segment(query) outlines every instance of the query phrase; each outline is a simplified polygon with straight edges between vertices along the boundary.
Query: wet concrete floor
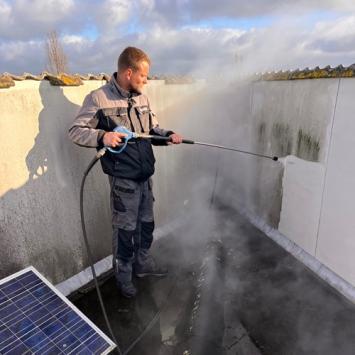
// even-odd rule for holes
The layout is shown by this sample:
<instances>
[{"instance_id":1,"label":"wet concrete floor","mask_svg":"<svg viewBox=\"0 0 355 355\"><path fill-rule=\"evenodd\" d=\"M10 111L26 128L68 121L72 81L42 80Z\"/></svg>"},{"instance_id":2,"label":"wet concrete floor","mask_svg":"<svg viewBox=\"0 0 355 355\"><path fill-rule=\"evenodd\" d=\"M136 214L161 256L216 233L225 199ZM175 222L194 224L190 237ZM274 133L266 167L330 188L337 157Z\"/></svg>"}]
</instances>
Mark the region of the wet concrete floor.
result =
<instances>
[{"instance_id":1,"label":"wet concrete floor","mask_svg":"<svg viewBox=\"0 0 355 355\"><path fill-rule=\"evenodd\" d=\"M343 354L355 354L355 306L334 290L299 262L234 211L221 208L217 213L215 229L198 233L196 226L186 225L178 232L160 239L154 244L153 253L157 261L168 266L171 275L164 279L153 279L134 280L139 292L134 300L124 299L116 290L114 278L108 275L101 287L104 299L113 328L122 350L126 350L160 310L159 318L142 339L129 353L134 355L219 354L256 355L260 354L275 355L319 354L326 355ZM86 292L74 294L71 298L80 309L105 332L108 333L100 310L95 291L90 289ZM219 239L218 255L212 256L206 247L209 241Z\"/></svg>"}]
</instances>

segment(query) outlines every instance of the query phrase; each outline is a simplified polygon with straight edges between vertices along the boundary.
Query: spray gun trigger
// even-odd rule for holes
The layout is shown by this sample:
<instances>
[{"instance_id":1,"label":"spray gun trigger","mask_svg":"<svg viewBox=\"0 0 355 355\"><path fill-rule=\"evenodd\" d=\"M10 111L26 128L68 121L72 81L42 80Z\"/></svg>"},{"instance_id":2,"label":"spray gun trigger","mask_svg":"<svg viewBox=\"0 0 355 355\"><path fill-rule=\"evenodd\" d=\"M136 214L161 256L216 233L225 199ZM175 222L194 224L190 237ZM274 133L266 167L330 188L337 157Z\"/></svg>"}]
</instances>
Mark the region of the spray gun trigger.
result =
<instances>
[{"instance_id":1,"label":"spray gun trigger","mask_svg":"<svg viewBox=\"0 0 355 355\"><path fill-rule=\"evenodd\" d=\"M126 137L122 138L124 139L124 142L118 146L121 148L119 149L118 150L110 147L106 148L112 153L118 154L120 153L126 148L127 144L130 139L135 138L135 134L129 130L124 126L116 126L113 131L126 134Z\"/></svg>"}]
</instances>

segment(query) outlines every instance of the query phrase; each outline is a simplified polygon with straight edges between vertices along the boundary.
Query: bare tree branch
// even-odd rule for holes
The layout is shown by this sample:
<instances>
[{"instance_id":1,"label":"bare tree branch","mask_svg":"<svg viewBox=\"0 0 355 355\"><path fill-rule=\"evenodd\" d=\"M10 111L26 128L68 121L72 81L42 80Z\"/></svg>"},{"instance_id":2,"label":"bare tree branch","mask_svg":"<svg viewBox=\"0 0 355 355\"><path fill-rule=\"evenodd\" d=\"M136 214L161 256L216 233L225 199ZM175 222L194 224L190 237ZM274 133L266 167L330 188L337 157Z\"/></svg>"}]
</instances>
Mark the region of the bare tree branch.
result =
<instances>
[{"instance_id":1,"label":"bare tree branch","mask_svg":"<svg viewBox=\"0 0 355 355\"><path fill-rule=\"evenodd\" d=\"M50 72L55 74L68 73L68 61L61 44L56 31L50 31L47 35L46 49L48 58L48 69Z\"/></svg>"}]
</instances>

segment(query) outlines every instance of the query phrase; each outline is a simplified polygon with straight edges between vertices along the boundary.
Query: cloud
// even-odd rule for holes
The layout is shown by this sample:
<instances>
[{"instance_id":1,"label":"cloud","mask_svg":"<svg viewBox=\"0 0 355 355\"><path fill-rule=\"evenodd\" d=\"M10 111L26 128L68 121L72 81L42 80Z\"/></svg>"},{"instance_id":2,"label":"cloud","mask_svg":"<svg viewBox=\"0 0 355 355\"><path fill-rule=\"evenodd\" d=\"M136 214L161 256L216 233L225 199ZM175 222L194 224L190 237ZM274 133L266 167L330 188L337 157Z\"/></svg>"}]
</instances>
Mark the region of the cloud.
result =
<instances>
[{"instance_id":1,"label":"cloud","mask_svg":"<svg viewBox=\"0 0 355 355\"><path fill-rule=\"evenodd\" d=\"M81 45L86 43L87 41L85 37L77 35L64 35L62 38L62 43L65 45Z\"/></svg>"},{"instance_id":2,"label":"cloud","mask_svg":"<svg viewBox=\"0 0 355 355\"><path fill-rule=\"evenodd\" d=\"M208 75L212 72L235 71L247 72L273 70L322 65L350 64L354 62L355 34L355 2L348 0L301 0L297 2L289 0L251 0L247 2L239 0L219 1L218 6L210 0L135 0L92 0L88 2L83 0L0 0L0 47L2 55L0 59L0 72L6 71L20 73L27 71L38 73L45 69L46 54L44 45L47 32L55 28L61 36L64 49L68 57L71 71L83 73L90 72L113 72L115 68L118 54L128 45L139 46L149 53L153 62L152 73ZM258 17L271 19L252 27ZM244 18L248 25L240 28L238 20ZM219 19L219 25L214 27L212 19Z\"/></svg>"},{"instance_id":3,"label":"cloud","mask_svg":"<svg viewBox=\"0 0 355 355\"><path fill-rule=\"evenodd\" d=\"M0 41L0 72L8 72L16 74L21 74L24 72L29 72L38 73L45 70L45 56L39 56L39 53L44 52L44 46L43 42L39 41L9 41L11 42L1 43Z\"/></svg>"},{"instance_id":4,"label":"cloud","mask_svg":"<svg viewBox=\"0 0 355 355\"><path fill-rule=\"evenodd\" d=\"M248 1L242 0L220 0L217 5L215 0L156 0L153 9L151 9L152 15L155 20L159 20L160 24L168 25L187 24L197 21L206 20L220 17L223 18L231 18L235 19L271 16L281 16L293 14L304 14L313 11L333 11L342 12L355 10L355 3L351 0L300 0L296 1L292 0L252 0Z\"/></svg>"},{"instance_id":5,"label":"cloud","mask_svg":"<svg viewBox=\"0 0 355 355\"><path fill-rule=\"evenodd\" d=\"M233 29L212 29L187 27L179 30L174 29L156 28L150 32L141 36L137 37L136 43L140 46L144 46L151 55L153 60L153 67L154 71L160 73L199 74L210 71L213 68L222 68L233 63L236 50L235 44L245 33L245 31Z\"/></svg>"},{"instance_id":6,"label":"cloud","mask_svg":"<svg viewBox=\"0 0 355 355\"><path fill-rule=\"evenodd\" d=\"M95 15L96 22L99 28L105 32L114 31L116 30L118 26L126 23L131 20L132 15L132 11L134 6L132 0L105 0L100 7L99 5L96 12L95 10Z\"/></svg>"},{"instance_id":7,"label":"cloud","mask_svg":"<svg viewBox=\"0 0 355 355\"><path fill-rule=\"evenodd\" d=\"M0 0L0 12L1 16L0 29L0 37L2 41L7 40L31 40L39 38L45 33L57 27L73 23L73 16L75 7L74 0L50 0L46 1L40 0L20 0L10 1Z\"/></svg>"},{"instance_id":8,"label":"cloud","mask_svg":"<svg viewBox=\"0 0 355 355\"><path fill-rule=\"evenodd\" d=\"M63 47L69 58L70 68L73 72L105 72L110 73L115 70L118 55L127 45L133 45L141 48L149 54L152 60L152 73L159 74L191 74L202 75L216 67L222 68L232 64L235 60L235 43L244 35L245 31L230 29L215 30L211 29L187 28L178 30L155 27L148 32L124 35L118 38L99 38L94 41L86 40L82 38L70 37L63 37Z\"/></svg>"},{"instance_id":9,"label":"cloud","mask_svg":"<svg viewBox=\"0 0 355 355\"><path fill-rule=\"evenodd\" d=\"M315 28L310 39L306 43L305 47L309 50L321 52L325 54L327 53L332 55L348 53L355 53L355 16L349 16L347 17L343 17L331 23L327 22L320 22ZM355 63L355 56L353 60Z\"/></svg>"}]
</instances>

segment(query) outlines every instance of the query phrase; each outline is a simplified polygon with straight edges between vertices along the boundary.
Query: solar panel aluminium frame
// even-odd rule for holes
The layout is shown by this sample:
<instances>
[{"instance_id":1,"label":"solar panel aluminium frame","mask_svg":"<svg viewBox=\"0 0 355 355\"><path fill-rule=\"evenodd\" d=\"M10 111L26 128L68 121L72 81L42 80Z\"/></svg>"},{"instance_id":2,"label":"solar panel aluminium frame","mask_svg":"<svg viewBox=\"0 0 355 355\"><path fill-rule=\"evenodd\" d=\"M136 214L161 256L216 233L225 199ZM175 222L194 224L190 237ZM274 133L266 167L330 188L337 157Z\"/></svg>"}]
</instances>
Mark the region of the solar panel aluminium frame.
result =
<instances>
[{"instance_id":1,"label":"solar panel aluminium frame","mask_svg":"<svg viewBox=\"0 0 355 355\"><path fill-rule=\"evenodd\" d=\"M68 307L78 314L84 321L88 323L88 325L92 327L94 331L95 331L111 346L100 354L106 355L112 352L116 348L116 344L105 334L87 317L73 304L53 285L33 266L30 266L26 268L19 271L0 280L0 285L12 280L30 271L31 271L47 286L64 302L68 305Z\"/></svg>"}]
</instances>

